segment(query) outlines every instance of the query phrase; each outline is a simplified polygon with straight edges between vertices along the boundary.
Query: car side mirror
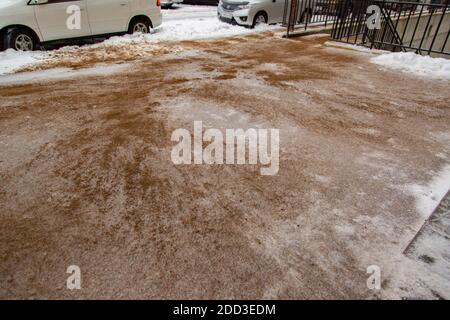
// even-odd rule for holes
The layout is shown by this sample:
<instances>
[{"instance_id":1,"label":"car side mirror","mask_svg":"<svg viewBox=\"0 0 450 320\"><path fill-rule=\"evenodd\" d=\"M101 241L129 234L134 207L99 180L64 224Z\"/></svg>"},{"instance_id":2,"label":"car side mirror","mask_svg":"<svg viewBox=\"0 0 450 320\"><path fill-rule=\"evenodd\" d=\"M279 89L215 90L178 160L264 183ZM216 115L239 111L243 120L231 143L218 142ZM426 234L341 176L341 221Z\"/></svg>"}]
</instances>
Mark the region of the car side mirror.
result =
<instances>
[{"instance_id":1,"label":"car side mirror","mask_svg":"<svg viewBox=\"0 0 450 320\"><path fill-rule=\"evenodd\" d=\"M29 0L27 4L30 5L40 5L48 3L48 0Z\"/></svg>"}]
</instances>

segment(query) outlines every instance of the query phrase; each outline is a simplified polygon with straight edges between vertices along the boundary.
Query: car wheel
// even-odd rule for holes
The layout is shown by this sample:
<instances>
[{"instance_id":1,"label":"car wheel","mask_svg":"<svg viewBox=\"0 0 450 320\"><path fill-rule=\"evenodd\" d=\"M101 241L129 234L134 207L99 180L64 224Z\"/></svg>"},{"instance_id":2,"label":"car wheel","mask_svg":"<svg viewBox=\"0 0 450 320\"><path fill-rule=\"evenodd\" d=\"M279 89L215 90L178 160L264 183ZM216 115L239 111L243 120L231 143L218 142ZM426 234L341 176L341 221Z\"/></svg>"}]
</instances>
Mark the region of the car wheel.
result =
<instances>
[{"instance_id":1,"label":"car wheel","mask_svg":"<svg viewBox=\"0 0 450 320\"><path fill-rule=\"evenodd\" d=\"M254 27L261 24L267 24L267 17L265 13L264 12L260 12L255 16L252 27Z\"/></svg>"},{"instance_id":2,"label":"car wheel","mask_svg":"<svg viewBox=\"0 0 450 320\"><path fill-rule=\"evenodd\" d=\"M148 21L144 19L135 19L130 25L129 30L129 34L133 34L138 32L143 33L149 33L150 31L150 25Z\"/></svg>"},{"instance_id":3,"label":"car wheel","mask_svg":"<svg viewBox=\"0 0 450 320\"><path fill-rule=\"evenodd\" d=\"M14 28L7 31L5 38L5 49L13 49L19 51L32 51L36 49L36 43L34 35L29 31L25 29Z\"/></svg>"},{"instance_id":4,"label":"car wheel","mask_svg":"<svg viewBox=\"0 0 450 320\"><path fill-rule=\"evenodd\" d=\"M4 50L5 50L5 37L3 32L0 32L0 52Z\"/></svg>"}]
</instances>

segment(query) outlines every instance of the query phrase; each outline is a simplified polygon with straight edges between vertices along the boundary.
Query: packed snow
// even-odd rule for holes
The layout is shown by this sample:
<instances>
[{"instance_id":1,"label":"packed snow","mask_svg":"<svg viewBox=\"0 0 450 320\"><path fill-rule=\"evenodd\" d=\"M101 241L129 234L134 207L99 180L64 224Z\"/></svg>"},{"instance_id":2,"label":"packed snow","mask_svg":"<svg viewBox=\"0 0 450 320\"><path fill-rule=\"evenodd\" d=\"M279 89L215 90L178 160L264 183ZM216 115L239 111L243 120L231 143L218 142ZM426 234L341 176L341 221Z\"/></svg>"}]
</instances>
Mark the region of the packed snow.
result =
<instances>
[{"instance_id":1,"label":"packed snow","mask_svg":"<svg viewBox=\"0 0 450 320\"><path fill-rule=\"evenodd\" d=\"M133 67L133 65L128 63L121 64L98 64L93 67L74 70L69 68L55 68L47 70L43 70L27 72L23 72L0 77L0 85L15 85L27 83L38 83L45 79L46 81L57 80L65 80L88 76L111 75L117 73L126 71Z\"/></svg>"},{"instance_id":2,"label":"packed snow","mask_svg":"<svg viewBox=\"0 0 450 320\"><path fill-rule=\"evenodd\" d=\"M433 58L429 56L424 56L410 52L399 52L395 53L382 54L369 60L373 63L390 68L433 79L439 79L450 80L450 60L441 58Z\"/></svg>"},{"instance_id":3,"label":"packed snow","mask_svg":"<svg viewBox=\"0 0 450 320\"><path fill-rule=\"evenodd\" d=\"M0 52L0 75L13 73L19 69L28 65L38 63L44 60L48 55L47 53L43 52L36 51L32 52L18 52L12 49L5 50L7 51Z\"/></svg>"},{"instance_id":4,"label":"packed snow","mask_svg":"<svg viewBox=\"0 0 450 320\"><path fill-rule=\"evenodd\" d=\"M151 44L171 41L196 40L217 38L240 35L276 29L277 26L262 25L252 29L229 24L222 22L217 19L217 7L213 6L203 6L181 5L169 10L163 10L163 22L161 26L155 29L149 34L140 34L117 36L100 43L82 47L85 48L90 48L127 45L131 43L136 44ZM65 47L55 51L39 52L18 52L11 50L0 52L0 75L13 74L22 68L41 63L45 60L52 59L58 56L58 52L78 47Z\"/></svg>"},{"instance_id":5,"label":"packed snow","mask_svg":"<svg viewBox=\"0 0 450 320\"><path fill-rule=\"evenodd\" d=\"M256 32L269 31L278 28L278 26L261 25L251 29L222 22L217 19L217 6L176 5L173 9L163 10L163 22L161 26L155 29L149 34L138 34L113 37L101 43L83 47L88 48L122 46L129 44L152 44L170 41L196 40L209 39L248 34ZM407 72L434 79L441 79L450 80L450 60L418 55L410 53L390 53L380 55L371 59L371 62L382 66ZM68 46L55 51L41 52L18 52L11 50L0 52L0 75L12 74L25 67L32 66L47 60L55 58L57 52L67 50ZM76 50L78 47L69 47Z\"/></svg>"},{"instance_id":6,"label":"packed snow","mask_svg":"<svg viewBox=\"0 0 450 320\"><path fill-rule=\"evenodd\" d=\"M414 196L416 199L416 206L418 211L424 218L428 218L434 210L438 205L442 199L450 189L450 165L446 165L440 172L436 173L434 179L427 185L419 185L417 184L409 186L408 189Z\"/></svg>"},{"instance_id":7,"label":"packed snow","mask_svg":"<svg viewBox=\"0 0 450 320\"><path fill-rule=\"evenodd\" d=\"M219 38L224 37L248 34L257 32L273 30L277 28L277 26L260 25L252 29L229 24L220 21L215 17L210 18L202 18L193 20L189 19L175 20L170 20L163 23L162 27L153 30L151 34L142 34L126 35L118 37L112 37L99 45L114 45L126 43L147 42L179 41L184 40L195 40Z\"/></svg>"},{"instance_id":8,"label":"packed snow","mask_svg":"<svg viewBox=\"0 0 450 320\"><path fill-rule=\"evenodd\" d=\"M182 5L177 5L173 9L163 10L163 22L161 26L153 30L151 34L137 34L110 38L101 44L112 45L130 42L158 42L169 41L196 40L216 38L247 34L257 32L273 30L279 27L275 25L260 25L252 29L241 26L233 25L219 21L217 17L217 6Z\"/></svg>"}]
</instances>

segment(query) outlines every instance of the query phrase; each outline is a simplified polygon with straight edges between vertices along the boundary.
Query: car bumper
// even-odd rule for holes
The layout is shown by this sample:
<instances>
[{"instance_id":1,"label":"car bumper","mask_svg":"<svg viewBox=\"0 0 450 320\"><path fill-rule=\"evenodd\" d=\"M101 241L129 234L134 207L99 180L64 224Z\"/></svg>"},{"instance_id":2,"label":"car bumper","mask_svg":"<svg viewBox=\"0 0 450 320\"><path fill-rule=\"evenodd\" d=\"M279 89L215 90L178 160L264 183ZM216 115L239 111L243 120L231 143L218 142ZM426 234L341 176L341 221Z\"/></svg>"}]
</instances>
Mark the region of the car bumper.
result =
<instances>
[{"instance_id":1,"label":"car bumper","mask_svg":"<svg viewBox=\"0 0 450 320\"><path fill-rule=\"evenodd\" d=\"M183 2L183 0L162 0L161 3L162 6L166 5L175 4L179 4Z\"/></svg>"},{"instance_id":2,"label":"car bumper","mask_svg":"<svg viewBox=\"0 0 450 320\"><path fill-rule=\"evenodd\" d=\"M161 10L158 10L158 13L154 16L152 18L152 24L153 28L159 27L162 23L162 14Z\"/></svg>"},{"instance_id":3,"label":"car bumper","mask_svg":"<svg viewBox=\"0 0 450 320\"><path fill-rule=\"evenodd\" d=\"M250 18L250 10L244 10L230 11L224 10L220 5L218 8L217 14L218 12L218 18L222 21L233 24L241 25L246 26L251 26L253 21Z\"/></svg>"},{"instance_id":4,"label":"car bumper","mask_svg":"<svg viewBox=\"0 0 450 320\"><path fill-rule=\"evenodd\" d=\"M226 18L222 16L218 15L218 17L220 21L228 23L233 25L237 25L237 22L232 18Z\"/></svg>"}]
</instances>

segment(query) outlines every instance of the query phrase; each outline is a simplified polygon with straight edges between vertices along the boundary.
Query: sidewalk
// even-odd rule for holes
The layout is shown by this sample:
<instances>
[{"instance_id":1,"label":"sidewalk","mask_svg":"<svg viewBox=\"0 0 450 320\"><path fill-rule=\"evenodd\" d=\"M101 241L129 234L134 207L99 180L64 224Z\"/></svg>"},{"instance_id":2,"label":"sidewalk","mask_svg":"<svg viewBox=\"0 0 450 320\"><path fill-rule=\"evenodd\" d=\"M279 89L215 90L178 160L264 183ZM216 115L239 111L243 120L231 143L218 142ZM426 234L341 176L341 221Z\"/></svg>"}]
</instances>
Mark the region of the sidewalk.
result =
<instances>
[{"instance_id":1,"label":"sidewalk","mask_svg":"<svg viewBox=\"0 0 450 320\"><path fill-rule=\"evenodd\" d=\"M20 84L0 86L0 263L0 298L120 298L246 299L269 298L291 299L410 298L450 298L450 281L431 272L425 264L402 253L430 215L438 193L448 183L445 179L450 163L450 116L448 83L387 70L370 62L371 54L326 46L327 37L315 35L287 40L261 33L245 36L206 41L182 41L143 57L130 56L120 68L77 70L68 79L54 75L31 83L25 73ZM203 121L204 128L276 128L280 130L280 170L276 176L261 176L258 166L210 165L175 166L170 159L173 131L182 127L192 131L193 121ZM67 265L78 264L82 273L82 291L65 289ZM370 264L381 268L382 291L369 290L366 283ZM86 57L96 57L95 47Z\"/></svg>"}]
</instances>

